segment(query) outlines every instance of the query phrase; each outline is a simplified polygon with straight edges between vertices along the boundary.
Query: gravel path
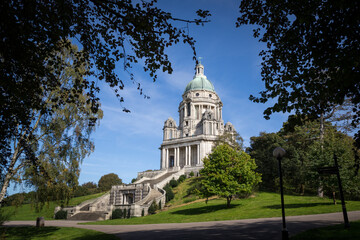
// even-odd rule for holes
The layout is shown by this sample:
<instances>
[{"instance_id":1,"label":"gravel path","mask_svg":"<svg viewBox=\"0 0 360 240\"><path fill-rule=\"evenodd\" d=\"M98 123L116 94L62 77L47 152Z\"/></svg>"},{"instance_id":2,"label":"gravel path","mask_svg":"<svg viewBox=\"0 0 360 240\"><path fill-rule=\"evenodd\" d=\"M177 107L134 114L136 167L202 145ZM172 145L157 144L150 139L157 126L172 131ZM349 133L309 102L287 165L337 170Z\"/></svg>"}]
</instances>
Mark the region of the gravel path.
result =
<instances>
[{"instance_id":1,"label":"gravel path","mask_svg":"<svg viewBox=\"0 0 360 240\"><path fill-rule=\"evenodd\" d=\"M281 226L282 228L281 218L264 218L260 219L252 219L242 220L207 222L185 223L153 224L139 225L78 225L78 223L87 221L45 221L45 226L75 227L80 228L91 229L115 235L119 237L123 240L136 240L141 239L158 240L165 239L178 240L182 239L211 240L226 240L239 239L276 240L281 239ZM286 217L287 225L290 236L309 229L336 224L343 223L343 216L340 211L339 213L334 213L313 215L295 216ZM36 221L11 221L4 224L8 226L34 226ZM360 211L353 211L348 213L350 221L360 220Z\"/></svg>"}]
</instances>

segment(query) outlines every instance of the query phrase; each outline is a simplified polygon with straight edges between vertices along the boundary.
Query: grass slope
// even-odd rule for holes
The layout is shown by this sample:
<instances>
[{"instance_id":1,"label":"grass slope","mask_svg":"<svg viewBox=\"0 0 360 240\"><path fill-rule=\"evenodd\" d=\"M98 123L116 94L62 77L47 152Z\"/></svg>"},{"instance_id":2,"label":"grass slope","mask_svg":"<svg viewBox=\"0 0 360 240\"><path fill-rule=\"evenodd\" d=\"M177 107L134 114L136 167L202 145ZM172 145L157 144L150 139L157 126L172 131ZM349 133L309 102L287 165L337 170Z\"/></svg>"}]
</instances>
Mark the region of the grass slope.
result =
<instances>
[{"instance_id":1,"label":"grass slope","mask_svg":"<svg viewBox=\"0 0 360 240\"><path fill-rule=\"evenodd\" d=\"M350 227L351 228L345 229L343 224L332 226L314 229L306 231L302 233L296 235L290 238L292 240L310 240L314 239L321 240L351 240L360 239L360 221L350 222Z\"/></svg>"},{"instance_id":2,"label":"grass slope","mask_svg":"<svg viewBox=\"0 0 360 240\"><path fill-rule=\"evenodd\" d=\"M175 198L168 204L172 205L166 210L153 215L143 217L126 219L119 219L87 223L85 224L118 225L143 224L166 223L174 223L197 222L211 221L230 220L275 217L281 217L280 195L276 193L260 192L253 197L244 199L239 199L231 201L231 208L226 208L226 199L210 199L206 205L205 200L186 203L196 198L192 195L189 195L187 190L194 185L196 180L188 179L174 190L176 193ZM343 211L340 204L334 206L331 199L305 196L299 196L285 195L285 210L286 216L304 215L337 212ZM347 201L347 211L360 210L360 201Z\"/></svg>"},{"instance_id":3,"label":"grass slope","mask_svg":"<svg viewBox=\"0 0 360 240\"><path fill-rule=\"evenodd\" d=\"M0 229L0 240L4 239L11 240L21 240L25 239L38 240L52 239L63 240L99 240L97 239L106 240L111 240L120 239L112 235L106 234L98 231L83 229L76 228L72 228L48 227L38 228L34 227L4 227Z\"/></svg>"},{"instance_id":4,"label":"grass slope","mask_svg":"<svg viewBox=\"0 0 360 240\"><path fill-rule=\"evenodd\" d=\"M36 220L37 217L42 216L46 219L53 219L54 211L55 207L60 205L59 204L54 202L50 202L46 204L45 205L40 212L36 212L35 208L30 204L25 204L17 207L15 206L11 206L3 207L4 213L5 214L10 216L10 220ZM74 198L69 201L69 206L74 206L79 204L84 201L96 198L101 196L105 194L106 193L99 193L97 194L96 194L85 196Z\"/></svg>"}]
</instances>

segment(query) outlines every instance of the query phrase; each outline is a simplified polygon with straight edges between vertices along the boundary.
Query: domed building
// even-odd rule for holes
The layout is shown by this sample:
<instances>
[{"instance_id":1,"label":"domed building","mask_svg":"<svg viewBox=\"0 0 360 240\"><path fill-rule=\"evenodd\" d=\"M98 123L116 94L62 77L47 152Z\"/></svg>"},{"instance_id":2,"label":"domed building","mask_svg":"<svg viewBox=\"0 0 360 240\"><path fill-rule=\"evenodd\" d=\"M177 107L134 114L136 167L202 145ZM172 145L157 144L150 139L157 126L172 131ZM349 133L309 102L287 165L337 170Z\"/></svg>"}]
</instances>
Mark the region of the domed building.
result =
<instances>
[{"instance_id":1,"label":"domed building","mask_svg":"<svg viewBox=\"0 0 360 240\"><path fill-rule=\"evenodd\" d=\"M222 109L223 105L212 84L204 74L204 67L200 62L196 67L196 73L192 81L188 83L182 96L182 100L179 105L179 126L172 117L165 121L163 131L163 141L160 148L161 152L161 162L159 170L148 170L143 172L139 172L136 181L131 184L124 184L112 186L110 192L98 198L81 203L77 206L62 209L67 211L67 219L72 220L98 220L109 219L112 213L115 209L119 209L131 216L135 216L140 217L148 214L150 206L155 202L161 210L166 201L166 191L162 188L173 179L177 179L182 175L194 172L196 175L203 166L202 159L210 153L217 137L225 132L234 132L235 130L232 124L228 122L224 125L222 117ZM62 208L56 207L54 214Z\"/></svg>"},{"instance_id":2,"label":"domed building","mask_svg":"<svg viewBox=\"0 0 360 240\"><path fill-rule=\"evenodd\" d=\"M182 101L180 102L178 110L179 114L179 125L177 125L175 120L170 117L165 121L163 131L163 142L160 147L161 153L161 162L160 166L161 170L175 171L185 168L185 173L194 172L198 172L203 166L202 159L211 152L214 143L217 139L217 137L227 131L233 132L235 130L231 123L224 124L222 117L222 109L223 105L220 98L215 91L213 84L207 78L204 74L204 67L200 62L196 67L196 72L194 78L188 83L182 96Z\"/></svg>"}]
</instances>

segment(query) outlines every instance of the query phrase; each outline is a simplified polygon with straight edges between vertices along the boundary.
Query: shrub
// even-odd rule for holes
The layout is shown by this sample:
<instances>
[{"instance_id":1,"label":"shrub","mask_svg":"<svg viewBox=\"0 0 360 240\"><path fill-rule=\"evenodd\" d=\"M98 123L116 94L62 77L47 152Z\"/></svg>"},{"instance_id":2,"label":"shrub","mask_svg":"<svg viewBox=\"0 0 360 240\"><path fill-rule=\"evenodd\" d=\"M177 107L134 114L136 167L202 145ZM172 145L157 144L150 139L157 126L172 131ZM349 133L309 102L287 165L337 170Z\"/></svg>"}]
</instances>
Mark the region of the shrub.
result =
<instances>
[{"instance_id":1,"label":"shrub","mask_svg":"<svg viewBox=\"0 0 360 240\"><path fill-rule=\"evenodd\" d=\"M121 219L123 216L123 211L120 209L116 209L112 211L112 219Z\"/></svg>"},{"instance_id":2,"label":"shrub","mask_svg":"<svg viewBox=\"0 0 360 240\"><path fill-rule=\"evenodd\" d=\"M172 179L171 181L170 179L169 185L173 188L177 186L178 186L178 182L174 179Z\"/></svg>"},{"instance_id":3,"label":"shrub","mask_svg":"<svg viewBox=\"0 0 360 240\"><path fill-rule=\"evenodd\" d=\"M131 212L130 214L131 209L129 207L127 214L127 218L130 218L131 216Z\"/></svg>"},{"instance_id":4,"label":"shrub","mask_svg":"<svg viewBox=\"0 0 360 240\"><path fill-rule=\"evenodd\" d=\"M157 209L158 209L158 207L155 201L151 204L151 205L148 210L148 214L155 214Z\"/></svg>"},{"instance_id":5,"label":"shrub","mask_svg":"<svg viewBox=\"0 0 360 240\"><path fill-rule=\"evenodd\" d=\"M174 194L171 187L170 187L168 183L167 185L165 185L164 189L166 192L166 202L167 202L171 201L174 197Z\"/></svg>"},{"instance_id":6,"label":"shrub","mask_svg":"<svg viewBox=\"0 0 360 240\"><path fill-rule=\"evenodd\" d=\"M144 207L142 210L141 216L144 216Z\"/></svg>"},{"instance_id":7,"label":"shrub","mask_svg":"<svg viewBox=\"0 0 360 240\"><path fill-rule=\"evenodd\" d=\"M162 203L160 199L158 206L158 209L162 209Z\"/></svg>"},{"instance_id":8,"label":"shrub","mask_svg":"<svg viewBox=\"0 0 360 240\"><path fill-rule=\"evenodd\" d=\"M55 213L55 217L53 218L58 219L67 219L67 211L61 210L59 210L59 211Z\"/></svg>"},{"instance_id":9,"label":"shrub","mask_svg":"<svg viewBox=\"0 0 360 240\"><path fill-rule=\"evenodd\" d=\"M123 217L125 220L126 216L126 209L124 209L123 212Z\"/></svg>"},{"instance_id":10,"label":"shrub","mask_svg":"<svg viewBox=\"0 0 360 240\"><path fill-rule=\"evenodd\" d=\"M178 182L179 184L183 182L184 180L185 182L186 176L185 175L181 175L178 180Z\"/></svg>"},{"instance_id":11,"label":"shrub","mask_svg":"<svg viewBox=\"0 0 360 240\"><path fill-rule=\"evenodd\" d=\"M194 172L192 170L189 175L191 177L193 177L194 176Z\"/></svg>"}]
</instances>

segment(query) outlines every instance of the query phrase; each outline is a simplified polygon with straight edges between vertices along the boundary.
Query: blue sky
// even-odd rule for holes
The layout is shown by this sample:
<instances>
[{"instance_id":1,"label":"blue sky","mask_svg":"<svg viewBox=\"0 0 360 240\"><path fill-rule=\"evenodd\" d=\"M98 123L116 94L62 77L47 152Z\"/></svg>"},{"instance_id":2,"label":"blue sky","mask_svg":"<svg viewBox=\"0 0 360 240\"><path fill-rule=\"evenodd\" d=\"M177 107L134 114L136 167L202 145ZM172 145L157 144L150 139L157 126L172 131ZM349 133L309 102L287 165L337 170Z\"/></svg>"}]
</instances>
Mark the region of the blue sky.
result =
<instances>
[{"instance_id":1,"label":"blue sky","mask_svg":"<svg viewBox=\"0 0 360 240\"><path fill-rule=\"evenodd\" d=\"M110 173L115 173L127 183L137 176L137 172L152 169L159 169L160 161L160 153L159 148L162 142L162 129L164 122L168 117L172 117L178 122L178 106L182 98L182 94L187 84L193 78L195 64L192 58L192 52L189 46L180 44L167 50L169 57L172 62L174 71L171 75L160 73L157 81L153 83L148 75L141 71L141 66L135 67L133 71L135 77L142 85L144 92L152 98L144 99L136 89L136 85L128 81L122 94L125 99L124 107L131 109L131 113L123 113L118 101L110 88L103 83L99 83L102 89L100 96L104 117L92 138L95 143L95 151L82 162L79 184L90 181L97 182L102 175ZM278 131L287 117L282 114L274 114L270 120L265 120L262 114L267 105L253 103L248 100L250 94L256 94L264 88L260 75L261 60L258 54L264 45L252 37L252 26L236 28L235 24L238 13L239 1L227 0L218 1L214 0L179 1L159 0L158 6L165 10L172 12L174 17L191 19L195 17L195 11L199 9L211 10L211 22L202 27L189 24L189 32L197 40L196 47L198 56L203 57L202 62L205 68L205 75L213 84L224 105L223 110L223 118L225 122L230 121L245 140L245 145L249 147L249 140L251 136L256 136L262 131L271 132ZM119 68L119 75L126 77ZM178 25L185 27L186 23Z\"/></svg>"}]
</instances>

